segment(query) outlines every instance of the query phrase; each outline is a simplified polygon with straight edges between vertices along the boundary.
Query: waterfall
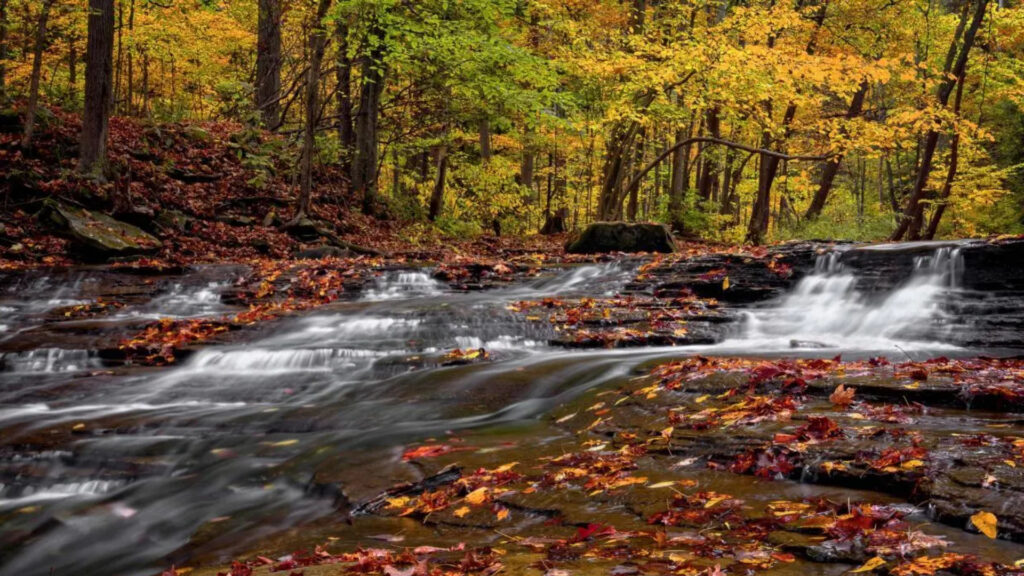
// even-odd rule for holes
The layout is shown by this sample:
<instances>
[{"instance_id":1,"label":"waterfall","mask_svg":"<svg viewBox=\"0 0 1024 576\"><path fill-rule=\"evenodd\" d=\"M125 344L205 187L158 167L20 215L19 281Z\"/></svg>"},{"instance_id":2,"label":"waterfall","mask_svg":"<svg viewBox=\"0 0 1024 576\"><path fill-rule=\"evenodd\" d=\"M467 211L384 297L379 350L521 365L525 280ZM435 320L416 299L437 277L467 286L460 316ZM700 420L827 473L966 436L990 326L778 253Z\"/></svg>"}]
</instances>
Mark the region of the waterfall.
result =
<instances>
[{"instance_id":1,"label":"waterfall","mask_svg":"<svg viewBox=\"0 0 1024 576\"><path fill-rule=\"evenodd\" d=\"M446 286L433 278L425 272L407 272L389 273L377 278L373 287L364 292L362 299L368 301L382 301L418 297L436 296L442 294Z\"/></svg>"},{"instance_id":2,"label":"waterfall","mask_svg":"<svg viewBox=\"0 0 1024 576\"><path fill-rule=\"evenodd\" d=\"M942 246L929 255L915 257L910 277L897 287L880 295L869 293L856 272L843 265L843 251L834 251L818 256L813 273L802 279L792 292L770 307L748 312L743 327L745 340L786 347L819 347L888 348L899 342L940 342L944 333L951 329L950 319L943 309L949 295L959 288L963 273L963 259L959 248Z\"/></svg>"}]
</instances>

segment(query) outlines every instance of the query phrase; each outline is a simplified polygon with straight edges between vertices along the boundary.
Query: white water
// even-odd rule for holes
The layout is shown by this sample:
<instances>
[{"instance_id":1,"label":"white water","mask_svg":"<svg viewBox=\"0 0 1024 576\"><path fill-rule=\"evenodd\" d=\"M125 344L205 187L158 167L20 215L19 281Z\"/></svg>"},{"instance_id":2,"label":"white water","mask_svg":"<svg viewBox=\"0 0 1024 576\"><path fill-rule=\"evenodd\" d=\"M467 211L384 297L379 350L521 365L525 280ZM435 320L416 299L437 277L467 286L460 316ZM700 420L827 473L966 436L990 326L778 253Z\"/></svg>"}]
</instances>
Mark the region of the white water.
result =
<instances>
[{"instance_id":1,"label":"white water","mask_svg":"<svg viewBox=\"0 0 1024 576\"><path fill-rule=\"evenodd\" d=\"M417 297L427 297L440 295L445 289L444 285L423 272L401 272L397 273L389 273L377 278L374 287L364 292L362 299L368 301L381 301Z\"/></svg>"},{"instance_id":2,"label":"white water","mask_svg":"<svg viewBox=\"0 0 1024 576\"><path fill-rule=\"evenodd\" d=\"M748 346L774 349L783 348L825 347L885 350L901 347L918 348L951 347L939 343L952 327L941 307L949 295L958 290L963 270L963 262L959 248L939 247L929 256L916 257L911 278L885 295L871 295L860 286L862 279L842 265L842 252L833 252L819 256L813 273L800 281L793 291L772 307L746 313L742 338Z\"/></svg>"},{"instance_id":3,"label":"white water","mask_svg":"<svg viewBox=\"0 0 1024 576\"><path fill-rule=\"evenodd\" d=\"M20 353L0 354L0 365L5 371L24 373L44 373L73 372L90 368L96 368L101 366L94 353L84 350L71 350L52 348L43 348Z\"/></svg>"}]
</instances>

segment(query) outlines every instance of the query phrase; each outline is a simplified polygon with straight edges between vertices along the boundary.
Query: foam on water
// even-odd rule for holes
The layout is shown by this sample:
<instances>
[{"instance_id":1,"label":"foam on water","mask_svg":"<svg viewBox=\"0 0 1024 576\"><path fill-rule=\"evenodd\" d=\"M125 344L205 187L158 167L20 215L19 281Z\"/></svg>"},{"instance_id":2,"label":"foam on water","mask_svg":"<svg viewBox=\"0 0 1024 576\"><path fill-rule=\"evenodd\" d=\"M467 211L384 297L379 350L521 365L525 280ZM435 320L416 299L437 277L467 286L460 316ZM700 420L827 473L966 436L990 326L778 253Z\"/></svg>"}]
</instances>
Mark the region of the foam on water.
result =
<instances>
[{"instance_id":1,"label":"foam on water","mask_svg":"<svg viewBox=\"0 0 1024 576\"><path fill-rule=\"evenodd\" d=\"M4 371L19 373L46 373L73 372L102 366L94 353L86 350L72 350L52 348L43 348L20 353L0 354L0 366Z\"/></svg>"},{"instance_id":2,"label":"foam on water","mask_svg":"<svg viewBox=\"0 0 1024 576\"><path fill-rule=\"evenodd\" d=\"M362 299L368 301L382 301L418 297L427 297L441 295L444 291L445 285L430 277L427 273L418 271L414 272L406 272L388 273L375 279L374 286L363 293Z\"/></svg>"},{"instance_id":3,"label":"foam on water","mask_svg":"<svg viewBox=\"0 0 1024 576\"><path fill-rule=\"evenodd\" d=\"M958 289L963 272L963 261L959 249L943 245L930 255L915 258L913 272L908 280L882 297L873 297L859 287L861 278L843 266L841 252L833 252L819 256L813 273L801 280L792 292L772 306L747 313L743 325L742 342L771 348L830 347L854 349L890 349L903 345L910 347L947 348L952 346L941 342L943 333L951 329L950 319L942 309L947 297ZM737 346L741 341L730 340L723 345Z\"/></svg>"}]
</instances>

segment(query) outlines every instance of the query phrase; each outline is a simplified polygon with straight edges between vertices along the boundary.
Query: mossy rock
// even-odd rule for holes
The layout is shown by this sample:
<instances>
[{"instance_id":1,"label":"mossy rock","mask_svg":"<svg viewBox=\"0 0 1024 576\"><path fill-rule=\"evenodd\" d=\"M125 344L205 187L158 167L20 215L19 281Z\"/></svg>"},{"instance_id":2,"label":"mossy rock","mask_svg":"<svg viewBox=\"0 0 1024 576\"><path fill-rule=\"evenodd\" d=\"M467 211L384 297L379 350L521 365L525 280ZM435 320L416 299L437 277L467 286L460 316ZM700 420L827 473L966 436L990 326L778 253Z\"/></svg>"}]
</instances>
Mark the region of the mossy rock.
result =
<instances>
[{"instance_id":1,"label":"mossy rock","mask_svg":"<svg viewBox=\"0 0 1024 576\"><path fill-rule=\"evenodd\" d=\"M579 237L569 242L565 250L570 253L587 254L615 252L649 252L670 253L676 251L675 243L668 228L662 224L615 222L596 222L587 227Z\"/></svg>"},{"instance_id":2,"label":"mossy rock","mask_svg":"<svg viewBox=\"0 0 1024 576\"><path fill-rule=\"evenodd\" d=\"M156 238L135 226L115 219L107 215L60 203L48 198L38 216L40 221L52 227L61 234L66 236L86 252L86 256L115 257L152 253L161 247L162 243Z\"/></svg>"}]
</instances>

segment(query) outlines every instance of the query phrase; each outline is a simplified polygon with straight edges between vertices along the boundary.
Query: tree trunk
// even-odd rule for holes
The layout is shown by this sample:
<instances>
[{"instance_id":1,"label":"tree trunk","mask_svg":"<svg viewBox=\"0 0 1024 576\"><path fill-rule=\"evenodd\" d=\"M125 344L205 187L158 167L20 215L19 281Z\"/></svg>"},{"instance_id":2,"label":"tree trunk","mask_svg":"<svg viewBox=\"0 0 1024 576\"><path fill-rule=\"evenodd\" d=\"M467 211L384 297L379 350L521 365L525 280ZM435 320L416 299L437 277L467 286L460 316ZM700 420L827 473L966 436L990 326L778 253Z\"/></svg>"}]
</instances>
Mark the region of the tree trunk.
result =
<instances>
[{"instance_id":1,"label":"tree trunk","mask_svg":"<svg viewBox=\"0 0 1024 576\"><path fill-rule=\"evenodd\" d=\"M354 192L362 197L362 210L365 215L375 214L377 207L378 126L380 102L384 86L384 44L381 40L382 32L379 21L375 19L371 24L370 35L378 36L378 41L370 42L371 47L362 60L362 82L359 107L356 116L355 150L351 180Z\"/></svg>"},{"instance_id":2,"label":"tree trunk","mask_svg":"<svg viewBox=\"0 0 1024 576\"><path fill-rule=\"evenodd\" d=\"M443 200L448 163L447 147L443 145L438 149L437 168L437 172L429 206L428 215L428 219L432 222L436 221L440 214Z\"/></svg>"},{"instance_id":3,"label":"tree trunk","mask_svg":"<svg viewBox=\"0 0 1024 576\"><path fill-rule=\"evenodd\" d=\"M805 219L815 219L821 214L832 188L843 157L838 155L836 158L825 163L822 170L822 178L819 186L805 214ZM863 106L868 89L868 83L864 80L853 97L846 116L846 120L851 120L859 116L863 110Z\"/></svg>"},{"instance_id":4,"label":"tree trunk","mask_svg":"<svg viewBox=\"0 0 1024 576\"><path fill-rule=\"evenodd\" d=\"M689 147L678 146L672 153L671 177L669 195L669 218L672 229L679 233L684 231L683 219L686 167L686 162L690 151ZM689 135L682 130L678 130L675 135L675 141L677 145L684 141Z\"/></svg>"},{"instance_id":5,"label":"tree trunk","mask_svg":"<svg viewBox=\"0 0 1024 576\"><path fill-rule=\"evenodd\" d=\"M923 201L939 138L939 132L933 128L927 134L922 148L918 171L915 183L903 213L902 219L890 239L894 241L902 240L906 236L911 240L918 240L920 224L923 218ZM986 13L988 0L978 0L975 12L969 27L967 27L963 37L963 44L957 52L956 47L956 38L951 46L950 55L957 53L952 69L947 67L948 72L939 86L938 99L941 106L946 107L956 83L962 80L966 69L969 54ZM953 62L953 58L947 58L947 64ZM964 17L968 13L965 8Z\"/></svg>"},{"instance_id":6,"label":"tree trunk","mask_svg":"<svg viewBox=\"0 0 1024 576\"><path fill-rule=\"evenodd\" d=\"M27 150L31 145L33 136L39 96L39 88L41 77L42 60L46 42L48 21L51 8L54 0L45 0L40 9L35 35L33 53L33 61L30 79L29 98L24 130L21 147Z\"/></svg>"},{"instance_id":7,"label":"tree trunk","mask_svg":"<svg viewBox=\"0 0 1024 576\"><path fill-rule=\"evenodd\" d=\"M280 124L280 109L279 102L281 87L281 52L282 48L281 27L282 13L280 0L258 0L258 25L256 67L256 104L266 127L276 129Z\"/></svg>"},{"instance_id":8,"label":"tree trunk","mask_svg":"<svg viewBox=\"0 0 1024 576\"><path fill-rule=\"evenodd\" d=\"M335 34L338 46L338 54L336 70L338 117L338 135L341 151L341 165L343 172L347 175L351 175L352 162L355 143L355 135L353 121L352 83L351 75L352 71L352 61L348 53L348 26L344 20L338 19Z\"/></svg>"},{"instance_id":9,"label":"tree trunk","mask_svg":"<svg viewBox=\"0 0 1024 576\"><path fill-rule=\"evenodd\" d=\"M80 142L80 154L77 168L79 172L101 176L106 167L107 155L106 151L110 108L112 101L112 88L114 24L114 0L89 0L89 6L85 80L85 95L82 128Z\"/></svg>"},{"instance_id":10,"label":"tree trunk","mask_svg":"<svg viewBox=\"0 0 1024 576\"><path fill-rule=\"evenodd\" d=\"M312 188L312 166L315 149L316 129L320 114L319 96L320 88L320 71L326 45L327 35L323 27L323 20L331 4L331 0L319 0L309 40L310 48L310 59L307 78L305 99L306 105L303 135L303 144L300 163L300 192L296 220L310 212Z\"/></svg>"},{"instance_id":11,"label":"tree trunk","mask_svg":"<svg viewBox=\"0 0 1024 576\"><path fill-rule=\"evenodd\" d=\"M535 155L532 149L525 147L522 154L519 178L520 185L532 190L534 185L535 167Z\"/></svg>"},{"instance_id":12,"label":"tree trunk","mask_svg":"<svg viewBox=\"0 0 1024 576\"><path fill-rule=\"evenodd\" d=\"M73 100L76 94L77 82L77 65L78 57L77 48L75 44L76 39L72 38L69 42L68 67L69 78L68 81L70 94Z\"/></svg>"},{"instance_id":13,"label":"tree trunk","mask_svg":"<svg viewBox=\"0 0 1024 576\"><path fill-rule=\"evenodd\" d=\"M950 146L950 153L949 164L946 177L939 197L939 201L931 218L926 232L923 239L928 240L933 240L937 232L938 227L946 208L958 170L959 156L960 131L954 133ZM963 77L958 84L954 105L954 113L959 119L965 81Z\"/></svg>"},{"instance_id":14,"label":"tree trunk","mask_svg":"<svg viewBox=\"0 0 1024 576\"><path fill-rule=\"evenodd\" d=\"M769 230L771 207L771 190L781 159L777 156L772 156L762 153L761 155L757 195L752 210L751 217L746 238L747 242L757 245L762 243ZM790 104L785 111L783 119L783 126L788 128L791 124L796 112L796 104ZM770 135L766 133L762 139L762 149L770 149L772 143Z\"/></svg>"},{"instance_id":15,"label":"tree trunk","mask_svg":"<svg viewBox=\"0 0 1024 576\"><path fill-rule=\"evenodd\" d=\"M7 97L6 88L6 63L8 56L7 46L8 30L8 19L7 14L8 0L0 0L0 105L6 104Z\"/></svg>"},{"instance_id":16,"label":"tree trunk","mask_svg":"<svg viewBox=\"0 0 1024 576\"><path fill-rule=\"evenodd\" d=\"M705 151L701 159L702 163L701 176L698 185L698 193L701 198L708 201L714 194L714 188L717 183L718 168L716 160L708 157ZM705 124L707 132L711 138L721 138L720 127L719 112L717 107L711 109L707 112Z\"/></svg>"}]
</instances>

